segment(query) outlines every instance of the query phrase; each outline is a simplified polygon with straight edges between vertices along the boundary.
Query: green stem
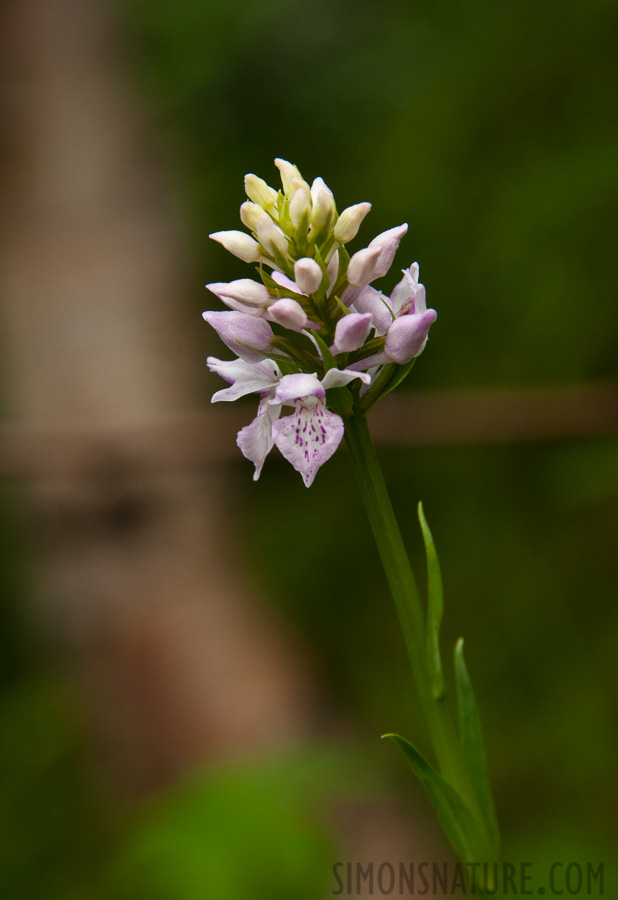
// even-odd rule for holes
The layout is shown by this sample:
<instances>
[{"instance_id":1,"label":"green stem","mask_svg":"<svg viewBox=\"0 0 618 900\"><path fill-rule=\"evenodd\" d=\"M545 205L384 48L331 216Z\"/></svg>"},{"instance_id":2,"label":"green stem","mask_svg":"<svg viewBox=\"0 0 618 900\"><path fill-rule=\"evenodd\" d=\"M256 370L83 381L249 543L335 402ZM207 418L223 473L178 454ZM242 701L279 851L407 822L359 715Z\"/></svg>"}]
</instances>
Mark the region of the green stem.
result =
<instances>
[{"instance_id":1,"label":"green stem","mask_svg":"<svg viewBox=\"0 0 618 900\"><path fill-rule=\"evenodd\" d=\"M436 698L432 693L427 661L425 613L402 537L396 519L358 395L355 394L353 414L346 420L346 439L365 506L397 611L423 711L441 773L469 802L473 802L468 775L461 756L458 737L444 696Z\"/></svg>"}]
</instances>

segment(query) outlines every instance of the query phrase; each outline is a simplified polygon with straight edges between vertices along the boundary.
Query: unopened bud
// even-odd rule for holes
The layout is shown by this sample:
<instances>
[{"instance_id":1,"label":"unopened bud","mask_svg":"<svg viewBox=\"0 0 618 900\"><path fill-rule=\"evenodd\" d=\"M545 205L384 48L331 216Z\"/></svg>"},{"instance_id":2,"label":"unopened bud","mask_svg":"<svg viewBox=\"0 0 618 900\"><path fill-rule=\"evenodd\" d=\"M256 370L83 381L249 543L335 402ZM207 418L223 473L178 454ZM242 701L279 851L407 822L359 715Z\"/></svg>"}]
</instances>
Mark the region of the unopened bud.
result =
<instances>
[{"instance_id":1,"label":"unopened bud","mask_svg":"<svg viewBox=\"0 0 618 900\"><path fill-rule=\"evenodd\" d=\"M267 214L261 206L254 202L250 201L245 201L240 208L240 217L243 224L253 232L257 232L257 224L260 218Z\"/></svg>"},{"instance_id":2,"label":"unopened bud","mask_svg":"<svg viewBox=\"0 0 618 900\"><path fill-rule=\"evenodd\" d=\"M260 257L260 244L244 232L233 230L213 233L209 237L218 242L226 249L237 257L246 262L256 262Z\"/></svg>"},{"instance_id":3,"label":"unopened bud","mask_svg":"<svg viewBox=\"0 0 618 900\"><path fill-rule=\"evenodd\" d=\"M276 191L267 184L264 180L249 172L245 177L245 191L249 199L268 211L276 203L278 195Z\"/></svg>"},{"instance_id":4,"label":"unopened bud","mask_svg":"<svg viewBox=\"0 0 618 900\"><path fill-rule=\"evenodd\" d=\"M293 193L298 183L305 183L300 172L296 166L283 159L278 158L273 161L280 172L284 193L287 194Z\"/></svg>"},{"instance_id":5,"label":"unopened bud","mask_svg":"<svg viewBox=\"0 0 618 900\"><path fill-rule=\"evenodd\" d=\"M282 253L287 253L288 249L288 242L282 230L271 221L270 217L264 216L257 222L257 233L258 239L263 248L273 256L273 247L275 247Z\"/></svg>"},{"instance_id":6,"label":"unopened bud","mask_svg":"<svg viewBox=\"0 0 618 900\"><path fill-rule=\"evenodd\" d=\"M242 359L251 362L259 362L271 348L271 343L274 336L270 326L264 319L234 311L226 312L208 311L203 313L203 317L215 330L223 342Z\"/></svg>"},{"instance_id":7,"label":"unopened bud","mask_svg":"<svg viewBox=\"0 0 618 900\"><path fill-rule=\"evenodd\" d=\"M209 290L225 302L230 299L250 308L259 309L267 306L271 298L266 287L262 284L246 278L244 279L239 279L229 283L213 283L205 285Z\"/></svg>"},{"instance_id":8,"label":"unopened bud","mask_svg":"<svg viewBox=\"0 0 618 900\"><path fill-rule=\"evenodd\" d=\"M402 225L392 228L382 233L372 240L369 245L369 249L379 248L381 253L376 269L375 278L381 277L387 273L392 263L402 237L406 234L408 227L407 223Z\"/></svg>"},{"instance_id":9,"label":"unopened bud","mask_svg":"<svg viewBox=\"0 0 618 900\"><path fill-rule=\"evenodd\" d=\"M354 351L362 347L372 327L373 322L371 314L352 313L339 320L336 326L334 345L337 353Z\"/></svg>"},{"instance_id":10,"label":"unopened bud","mask_svg":"<svg viewBox=\"0 0 618 900\"><path fill-rule=\"evenodd\" d=\"M376 276L376 268L381 252L381 248L372 248L368 247L359 251L352 256L349 263L347 271L347 279L350 285L357 287L361 287L370 283Z\"/></svg>"},{"instance_id":11,"label":"unopened bud","mask_svg":"<svg viewBox=\"0 0 618 900\"><path fill-rule=\"evenodd\" d=\"M311 203L310 193L301 186L295 190L291 199L289 207L289 213L291 221L295 228L299 227L304 217L308 217L310 211Z\"/></svg>"},{"instance_id":12,"label":"unopened bud","mask_svg":"<svg viewBox=\"0 0 618 900\"><path fill-rule=\"evenodd\" d=\"M317 291L321 284L323 276L323 272L319 265L314 259L308 258L304 258L295 262L294 267L294 275L296 284L303 294L310 295Z\"/></svg>"},{"instance_id":13,"label":"unopened bud","mask_svg":"<svg viewBox=\"0 0 618 900\"><path fill-rule=\"evenodd\" d=\"M360 226L364 218L372 207L370 203L364 202L352 206L345 209L339 217L334 229L334 237L339 243L344 244L352 240L357 234Z\"/></svg>"},{"instance_id":14,"label":"unopened bud","mask_svg":"<svg viewBox=\"0 0 618 900\"><path fill-rule=\"evenodd\" d=\"M336 208L333 194L331 190L327 187L322 178L317 177L313 182L311 187L312 209L311 223L314 230L319 231L329 226L336 214Z\"/></svg>"},{"instance_id":15,"label":"unopened bud","mask_svg":"<svg viewBox=\"0 0 618 900\"><path fill-rule=\"evenodd\" d=\"M395 320L390 327L386 339L384 350L390 360L399 364L405 364L422 352L425 346L429 329L438 316L434 310L428 310L420 314L405 315Z\"/></svg>"},{"instance_id":16,"label":"unopened bud","mask_svg":"<svg viewBox=\"0 0 618 900\"><path fill-rule=\"evenodd\" d=\"M268 308L267 315L268 319L284 327L294 331L299 331L307 325L307 315L299 303L291 298L282 298L274 303Z\"/></svg>"}]
</instances>

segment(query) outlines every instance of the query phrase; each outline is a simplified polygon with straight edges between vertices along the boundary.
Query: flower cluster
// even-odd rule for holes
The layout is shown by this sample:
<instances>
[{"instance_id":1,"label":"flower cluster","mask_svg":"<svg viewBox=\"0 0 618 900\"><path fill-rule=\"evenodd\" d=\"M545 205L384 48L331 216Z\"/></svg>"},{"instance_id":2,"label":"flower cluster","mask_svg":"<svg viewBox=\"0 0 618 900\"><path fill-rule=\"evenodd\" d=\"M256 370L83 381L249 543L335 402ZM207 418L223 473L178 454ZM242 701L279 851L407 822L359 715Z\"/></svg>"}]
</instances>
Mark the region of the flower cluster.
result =
<instances>
[{"instance_id":1,"label":"flower cluster","mask_svg":"<svg viewBox=\"0 0 618 900\"><path fill-rule=\"evenodd\" d=\"M254 263L260 280L244 278L227 283L211 283L206 287L228 307L228 311L206 311L203 316L238 358L230 362L208 357L208 367L232 385L214 394L212 401L230 401L253 392L260 396L256 419L238 433L238 445L245 456L255 464L255 480L259 476L266 456L275 444L310 486L319 467L335 452L344 434L344 418L351 413L353 392L361 393L364 410L401 380L423 349L437 313L426 308L425 290L418 280L418 264L409 267L388 298L371 284L388 273L407 225L397 226L375 237L368 246L350 256L344 246L354 238L371 207L369 203L354 204L338 215L333 194L320 177L309 186L293 164L277 158L283 190L277 191L253 173L244 177L247 200L240 207L241 220L251 234L234 230L215 233L209 236L245 262ZM282 417L283 407L291 407L291 413Z\"/></svg>"}]
</instances>

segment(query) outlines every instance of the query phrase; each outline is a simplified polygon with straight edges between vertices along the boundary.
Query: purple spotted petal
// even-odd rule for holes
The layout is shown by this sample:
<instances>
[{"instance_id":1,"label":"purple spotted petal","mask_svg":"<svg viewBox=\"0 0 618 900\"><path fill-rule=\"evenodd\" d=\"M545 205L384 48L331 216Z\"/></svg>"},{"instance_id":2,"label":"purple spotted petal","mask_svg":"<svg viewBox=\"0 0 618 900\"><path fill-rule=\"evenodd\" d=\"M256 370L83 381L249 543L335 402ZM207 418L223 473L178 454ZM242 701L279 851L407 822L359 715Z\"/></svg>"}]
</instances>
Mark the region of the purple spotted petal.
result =
<instances>
[{"instance_id":1,"label":"purple spotted petal","mask_svg":"<svg viewBox=\"0 0 618 900\"><path fill-rule=\"evenodd\" d=\"M264 397L260 402L256 418L239 432L237 438L237 444L246 458L253 462L255 466L254 481L258 480L266 457L272 448L273 444L272 432L273 426L280 414L281 406L271 406Z\"/></svg>"},{"instance_id":2,"label":"purple spotted petal","mask_svg":"<svg viewBox=\"0 0 618 900\"><path fill-rule=\"evenodd\" d=\"M323 399L318 399L311 409L299 401L293 414L283 417L272 426L272 436L276 445L282 454L302 476L307 488L311 485L319 468L334 454L342 439L344 431L344 426L342 418L328 410Z\"/></svg>"}]
</instances>

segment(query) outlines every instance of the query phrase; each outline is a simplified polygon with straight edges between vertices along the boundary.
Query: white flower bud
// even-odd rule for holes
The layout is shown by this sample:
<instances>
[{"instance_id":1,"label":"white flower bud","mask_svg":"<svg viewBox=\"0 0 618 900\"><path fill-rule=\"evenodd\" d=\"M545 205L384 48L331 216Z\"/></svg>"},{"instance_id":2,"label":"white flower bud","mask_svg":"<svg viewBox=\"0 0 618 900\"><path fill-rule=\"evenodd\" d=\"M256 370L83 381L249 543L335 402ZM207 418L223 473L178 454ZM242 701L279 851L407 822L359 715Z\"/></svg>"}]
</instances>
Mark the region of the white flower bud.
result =
<instances>
[{"instance_id":1,"label":"white flower bud","mask_svg":"<svg viewBox=\"0 0 618 900\"><path fill-rule=\"evenodd\" d=\"M276 191L267 184L264 180L249 172L245 177L245 191L249 199L268 211L276 202L278 196Z\"/></svg>"},{"instance_id":2,"label":"white flower bud","mask_svg":"<svg viewBox=\"0 0 618 900\"><path fill-rule=\"evenodd\" d=\"M295 281L302 293L309 295L318 290L322 281L323 273L318 263L313 258L304 258L295 262L294 267L294 271Z\"/></svg>"},{"instance_id":3,"label":"white flower bud","mask_svg":"<svg viewBox=\"0 0 618 900\"><path fill-rule=\"evenodd\" d=\"M327 227L334 218L336 214L336 208L333 194L323 181L323 179L318 177L314 181L311 186L312 212L311 220L313 229L317 231Z\"/></svg>"},{"instance_id":4,"label":"white flower bud","mask_svg":"<svg viewBox=\"0 0 618 900\"><path fill-rule=\"evenodd\" d=\"M291 221L295 228L298 228L303 218L309 214L311 205L311 197L309 191L300 185L295 191L291 199L289 207L289 213Z\"/></svg>"},{"instance_id":5,"label":"white flower bud","mask_svg":"<svg viewBox=\"0 0 618 900\"><path fill-rule=\"evenodd\" d=\"M244 225L252 231L256 233L258 220L267 214L262 207L255 203L250 201L245 201L240 208L240 218Z\"/></svg>"},{"instance_id":6,"label":"white flower bud","mask_svg":"<svg viewBox=\"0 0 618 900\"><path fill-rule=\"evenodd\" d=\"M381 254L381 248L366 248L359 251L352 256L349 263L347 273L347 279L350 285L357 287L361 287L370 283L376 275L376 266Z\"/></svg>"},{"instance_id":7,"label":"white flower bud","mask_svg":"<svg viewBox=\"0 0 618 900\"><path fill-rule=\"evenodd\" d=\"M291 298L283 298L278 300L269 307L267 311L267 318L284 327L294 331L299 331L307 325L307 316L301 305L295 300Z\"/></svg>"},{"instance_id":8,"label":"white flower bud","mask_svg":"<svg viewBox=\"0 0 618 900\"><path fill-rule=\"evenodd\" d=\"M229 283L213 283L205 285L208 289L225 302L228 298L245 306L257 309L266 307L271 299L267 289L264 285L246 278L244 279L239 279Z\"/></svg>"},{"instance_id":9,"label":"white flower bud","mask_svg":"<svg viewBox=\"0 0 618 900\"><path fill-rule=\"evenodd\" d=\"M256 262L260 257L260 244L250 236L240 231L234 230L212 233L209 237L218 242L234 255L246 262Z\"/></svg>"},{"instance_id":10,"label":"white flower bud","mask_svg":"<svg viewBox=\"0 0 618 900\"><path fill-rule=\"evenodd\" d=\"M284 193L289 194L293 192L299 183L306 184L304 181L300 172L296 166L283 159L278 158L273 161L280 172Z\"/></svg>"},{"instance_id":11,"label":"white flower bud","mask_svg":"<svg viewBox=\"0 0 618 900\"><path fill-rule=\"evenodd\" d=\"M288 249L288 242L282 230L272 222L269 216L264 216L257 222L257 233L258 239L263 248L273 256L273 247L275 247L282 253L287 253Z\"/></svg>"},{"instance_id":12,"label":"white flower bud","mask_svg":"<svg viewBox=\"0 0 618 900\"><path fill-rule=\"evenodd\" d=\"M340 216L334 228L334 237L339 243L344 244L352 240L357 234L360 226L364 218L371 208L371 204L366 202L353 205L345 209Z\"/></svg>"}]
</instances>

